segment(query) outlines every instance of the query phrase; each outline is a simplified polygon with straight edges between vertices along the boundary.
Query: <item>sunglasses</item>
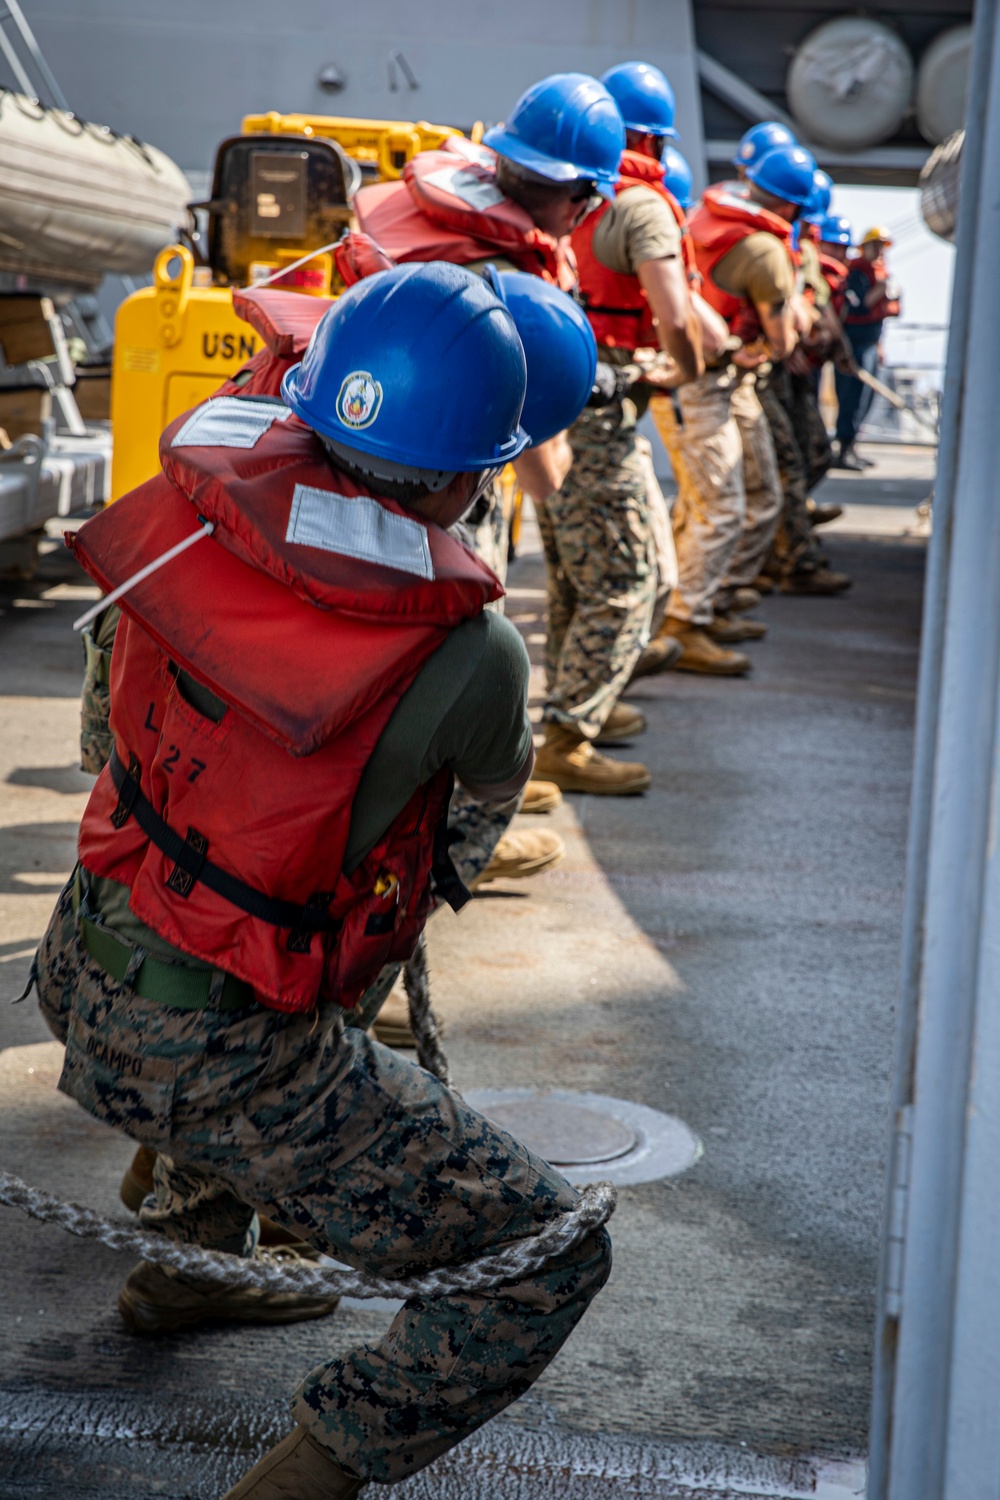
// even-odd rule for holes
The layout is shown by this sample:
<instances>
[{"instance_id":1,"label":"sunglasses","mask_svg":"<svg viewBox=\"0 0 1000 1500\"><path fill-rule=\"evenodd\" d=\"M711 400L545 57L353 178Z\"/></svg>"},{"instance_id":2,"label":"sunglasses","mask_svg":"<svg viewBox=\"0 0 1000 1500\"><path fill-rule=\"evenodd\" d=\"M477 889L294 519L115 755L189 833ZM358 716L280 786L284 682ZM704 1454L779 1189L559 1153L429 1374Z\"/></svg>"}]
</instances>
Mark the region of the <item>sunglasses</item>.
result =
<instances>
[{"instance_id":1,"label":"sunglasses","mask_svg":"<svg viewBox=\"0 0 1000 1500\"><path fill-rule=\"evenodd\" d=\"M574 185L573 191L567 196L570 203L581 205L585 213L592 212L603 204L604 198L597 190L596 183L589 181L583 181Z\"/></svg>"}]
</instances>

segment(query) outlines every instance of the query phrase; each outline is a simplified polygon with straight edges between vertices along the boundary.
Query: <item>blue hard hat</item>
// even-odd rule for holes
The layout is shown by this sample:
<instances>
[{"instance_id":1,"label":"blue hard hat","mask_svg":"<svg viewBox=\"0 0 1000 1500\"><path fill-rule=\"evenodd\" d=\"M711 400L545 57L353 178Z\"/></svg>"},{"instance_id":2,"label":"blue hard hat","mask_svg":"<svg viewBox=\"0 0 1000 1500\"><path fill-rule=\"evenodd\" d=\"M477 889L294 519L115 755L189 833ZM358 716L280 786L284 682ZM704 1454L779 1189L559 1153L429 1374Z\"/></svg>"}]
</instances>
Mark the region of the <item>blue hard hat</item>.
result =
<instances>
[{"instance_id":1,"label":"blue hard hat","mask_svg":"<svg viewBox=\"0 0 1000 1500\"><path fill-rule=\"evenodd\" d=\"M691 167L681 152L672 146L666 146L663 157L663 184L680 203L685 210L692 206L693 176Z\"/></svg>"},{"instance_id":2,"label":"blue hard hat","mask_svg":"<svg viewBox=\"0 0 1000 1500\"><path fill-rule=\"evenodd\" d=\"M285 374L281 388L284 401L304 423L339 445L393 465L426 471L476 472L511 460L526 447L530 439L519 423L526 382L525 356L512 316L483 279L458 266L437 262L404 264L364 279L348 289L320 319L301 361Z\"/></svg>"},{"instance_id":3,"label":"blue hard hat","mask_svg":"<svg viewBox=\"0 0 1000 1500\"><path fill-rule=\"evenodd\" d=\"M802 147L784 145L769 151L747 169L746 176L757 187L777 198L805 207L813 195L816 164L811 154Z\"/></svg>"},{"instance_id":4,"label":"blue hard hat","mask_svg":"<svg viewBox=\"0 0 1000 1500\"><path fill-rule=\"evenodd\" d=\"M532 445L541 444L570 426L577 418L593 390L597 361L597 342L582 307L562 290L534 275L517 271L498 273L493 265L486 267L485 278L510 311L522 343L527 365L527 386L520 424L530 435Z\"/></svg>"},{"instance_id":5,"label":"blue hard hat","mask_svg":"<svg viewBox=\"0 0 1000 1500\"><path fill-rule=\"evenodd\" d=\"M778 122L769 121L760 123L750 129L741 137L733 163L738 166L749 167L755 164L764 154L779 146L795 146L797 142L791 130Z\"/></svg>"},{"instance_id":6,"label":"blue hard hat","mask_svg":"<svg viewBox=\"0 0 1000 1500\"><path fill-rule=\"evenodd\" d=\"M853 243L853 230L851 222L848 218L842 216L828 215L819 221L820 242L849 246Z\"/></svg>"},{"instance_id":7,"label":"blue hard hat","mask_svg":"<svg viewBox=\"0 0 1000 1500\"><path fill-rule=\"evenodd\" d=\"M651 64L640 62L627 62L610 69L601 76L601 80L617 103L627 129L675 139L679 138L674 123L676 106L673 89L663 72Z\"/></svg>"},{"instance_id":8,"label":"blue hard hat","mask_svg":"<svg viewBox=\"0 0 1000 1500\"><path fill-rule=\"evenodd\" d=\"M832 200L833 186L833 179L822 169L817 168L814 174L812 195L809 202L806 206L807 211L804 216L808 222L817 225L828 215Z\"/></svg>"},{"instance_id":9,"label":"blue hard hat","mask_svg":"<svg viewBox=\"0 0 1000 1500\"><path fill-rule=\"evenodd\" d=\"M518 101L506 122L487 131L482 142L499 154L547 179L560 183L591 179L605 197L612 197L619 177L620 158L625 146L625 129L617 104L601 82L583 73L554 74L529 89Z\"/></svg>"}]
</instances>

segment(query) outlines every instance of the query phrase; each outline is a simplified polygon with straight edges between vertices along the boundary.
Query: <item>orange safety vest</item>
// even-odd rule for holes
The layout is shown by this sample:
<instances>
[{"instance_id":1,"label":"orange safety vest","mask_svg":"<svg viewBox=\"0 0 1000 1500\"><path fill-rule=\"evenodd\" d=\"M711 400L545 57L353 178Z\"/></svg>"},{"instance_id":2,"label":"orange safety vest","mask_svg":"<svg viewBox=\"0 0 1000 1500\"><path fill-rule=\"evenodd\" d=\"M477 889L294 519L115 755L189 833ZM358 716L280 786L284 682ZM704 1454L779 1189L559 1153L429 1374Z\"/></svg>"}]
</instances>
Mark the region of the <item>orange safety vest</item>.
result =
<instances>
[{"instance_id":1,"label":"orange safety vest","mask_svg":"<svg viewBox=\"0 0 1000 1500\"><path fill-rule=\"evenodd\" d=\"M576 280L566 249L567 241L557 241L536 227L526 211L502 193L496 183L496 154L464 140L450 139L441 150L419 153L406 164L402 180L363 187L353 201L359 228L395 263L438 260L460 265L500 255L519 269L539 276L569 291Z\"/></svg>"},{"instance_id":2,"label":"orange safety vest","mask_svg":"<svg viewBox=\"0 0 1000 1500\"><path fill-rule=\"evenodd\" d=\"M646 296L635 274L614 272L602 264L593 251L594 233L603 216L611 207L610 202L587 217L570 238L577 263L579 283L588 317L599 345L629 349L658 345L658 337ZM617 194L639 185L651 189L666 201L682 233L681 253L689 281L697 276L693 247L686 226L686 215L680 204L663 184L661 162L627 149L621 160L621 176L616 188Z\"/></svg>"},{"instance_id":3,"label":"orange safety vest","mask_svg":"<svg viewBox=\"0 0 1000 1500\"><path fill-rule=\"evenodd\" d=\"M433 902L431 872L441 871L440 893L460 904L460 884L448 891L444 836L451 777L446 770L419 789L355 872L343 871L352 804L364 769L401 696L450 631L503 593L492 572L450 534L370 492L332 467L316 435L275 400L218 396L171 423L161 439L162 472L67 538L76 556L102 589L109 590L209 520L216 531L126 593L112 665L110 722L116 751L94 787L79 833L79 858L88 871L129 886L131 911L173 946L251 984L261 1005L285 1011L310 1011L321 997L352 1006L386 963L409 957ZM180 668L227 705L219 723L198 713L177 685Z\"/></svg>"},{"instance_id":4,"label":"orange safety vest","mask_svg":"<svg viewBox=\"0 0 1000 1500\"><path fill-rule=\"evenodd\" d=\"M792 225L734 189L731 185L725 184L706 190L700 203L687 219L698 268L703 278L702 295L725 320L731 329L748 344L761 336L762 330L758 315L751 301L727 292L714 281L712 273L717 264L730 249L753 233L765 232L773 235L784 245L793 266L797 263L791 242Z\"/></svg>"}]
</instances>

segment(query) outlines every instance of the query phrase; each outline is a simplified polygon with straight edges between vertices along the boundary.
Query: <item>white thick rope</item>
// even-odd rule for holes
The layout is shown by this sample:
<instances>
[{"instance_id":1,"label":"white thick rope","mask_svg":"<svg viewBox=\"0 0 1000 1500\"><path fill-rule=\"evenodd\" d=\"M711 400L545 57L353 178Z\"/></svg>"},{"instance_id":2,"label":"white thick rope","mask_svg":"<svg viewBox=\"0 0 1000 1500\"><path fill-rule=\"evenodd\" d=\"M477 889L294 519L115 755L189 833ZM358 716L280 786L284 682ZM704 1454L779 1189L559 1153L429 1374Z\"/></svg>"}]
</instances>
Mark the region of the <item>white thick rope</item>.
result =
<instances>
[{"instance_id":1,"label":"white thick rope","mask_svg":"<svg viewBox=\"0 0 1000 1500\"><path fill-rule=\"evenodd\" d=\"M576 1246L588 1234L605 1224L615 1211L617 1196L614 1186L604 1181L584 1188L575 1207L542 1226L537 1232L463 1264L435 1267L409 1279L377 1278L346 1267L320 1265L279 1247L260 1252L252 1259L174 1241L160 1234L113 1223L86 1208L33 1187L12 1174L0 1170L0 1202L42 1222L55 1224L72 1234L171 1268L193 1280L217 1283L230 1289L254 1289L311 1296L408 1299L488 1291L502 1284L517 1283ZM404 983L420 1064L448 1086L449 1071L430 997L426 941L423 933L404 971Z\"/></svg>"},{"instance_id":2,"label":"white thick rope","mask_svg":"<svg viewBox=\"0 0 1000 1500\"><path fill-rule=\"evenodd\" d=\"M254 1260L176 1242L159 1234L114 1224L88 1209L30 1186L12 1174L0 1171L0 1202L43 1222L56 1224L72 1234L171 1268L193 1279L219 1283L226 1287L319 1296L349 1296L357 1298L426 1298L488 1291L504 1283L515 1283L543 1269L549 1261L567 1252L611 1217L616 1205L616 1189L609 1183L598 1183L583 1189L576 1207L540 1228L535 1234L463 1264L436 1267L404 1280L371 1277L349 1268L325 1266L299 1259L282 1259L280 1250Z\"/></svg>"}]
</instances>

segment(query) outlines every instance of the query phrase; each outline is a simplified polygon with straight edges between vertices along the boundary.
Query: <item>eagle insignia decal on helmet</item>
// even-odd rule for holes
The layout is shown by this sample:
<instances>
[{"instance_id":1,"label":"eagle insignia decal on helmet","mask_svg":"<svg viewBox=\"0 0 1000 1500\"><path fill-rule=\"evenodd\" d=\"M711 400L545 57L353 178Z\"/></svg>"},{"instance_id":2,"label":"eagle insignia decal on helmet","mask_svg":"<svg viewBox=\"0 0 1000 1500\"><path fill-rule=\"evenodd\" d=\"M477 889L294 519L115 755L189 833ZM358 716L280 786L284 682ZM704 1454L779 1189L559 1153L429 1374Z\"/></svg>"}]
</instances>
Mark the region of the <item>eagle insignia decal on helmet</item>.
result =
<instances>
[{"instance_id":1,"label":"eagle insignia decal on helmet","mask_svg":"<svg viewBox=\"0 0 1000 1500\"><path fill-rule=\"evenodd\" d=\"M347 375L342 382L336 403L336 414L342 424L353 429L367 428L376 420L382 402L383 392L381 384L367 371L354 371Z\"/></svg>"}]
</instances>

